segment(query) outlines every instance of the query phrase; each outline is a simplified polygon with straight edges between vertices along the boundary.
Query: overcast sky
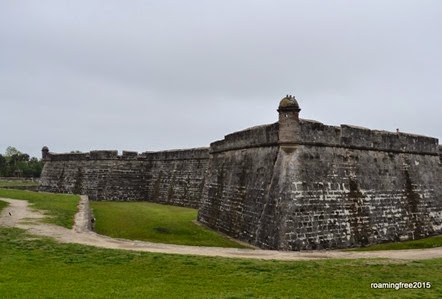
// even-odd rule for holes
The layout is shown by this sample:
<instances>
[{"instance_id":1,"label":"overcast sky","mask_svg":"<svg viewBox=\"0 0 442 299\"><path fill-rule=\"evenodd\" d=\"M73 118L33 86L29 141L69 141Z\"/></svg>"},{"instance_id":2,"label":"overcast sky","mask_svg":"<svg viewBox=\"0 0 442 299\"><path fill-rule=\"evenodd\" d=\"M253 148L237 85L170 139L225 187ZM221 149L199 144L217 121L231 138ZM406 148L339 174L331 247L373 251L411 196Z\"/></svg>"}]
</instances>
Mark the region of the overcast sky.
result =
<instances>
[{"instance_id":1,"label":"overcast sky","mask_svg":"<svg viewBox=\"0 0 442 299\"><path fill-rule=\"evenodd\" d=\"M442 138L442 0L297 1L187 0L163 1L85 1L30 1L0 0L0 153L10 145L39 158L42 145L47 145L53 152L86 151L97 149L110 149L143 151L206 146L229 133L257 125L276 122L278 101L287 94L295 94L302 109L300 117L320 121L329 125L350 124L391 131L399 130Z\"/></svg>"}]
</instances>

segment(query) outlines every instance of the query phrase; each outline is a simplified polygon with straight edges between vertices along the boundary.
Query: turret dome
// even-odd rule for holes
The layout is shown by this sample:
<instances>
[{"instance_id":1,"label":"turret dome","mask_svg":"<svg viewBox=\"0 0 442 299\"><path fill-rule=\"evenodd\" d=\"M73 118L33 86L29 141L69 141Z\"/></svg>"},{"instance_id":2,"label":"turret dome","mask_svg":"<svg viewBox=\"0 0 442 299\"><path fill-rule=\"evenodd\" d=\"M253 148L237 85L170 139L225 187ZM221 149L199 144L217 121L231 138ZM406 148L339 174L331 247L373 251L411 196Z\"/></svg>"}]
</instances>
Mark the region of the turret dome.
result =
<instances>
[{"instance_id":1,"label":"turret dome","mask_svg":"<svg viewBox=\"0 0 442 299\"><path fill-rule=\"evenodd\" d=\"M288 95L287 95L280 101L279 106L279 108L288 109L293 109L300 110L299 104L298 103L294 96Z\"/></svg>"}]
</instances>

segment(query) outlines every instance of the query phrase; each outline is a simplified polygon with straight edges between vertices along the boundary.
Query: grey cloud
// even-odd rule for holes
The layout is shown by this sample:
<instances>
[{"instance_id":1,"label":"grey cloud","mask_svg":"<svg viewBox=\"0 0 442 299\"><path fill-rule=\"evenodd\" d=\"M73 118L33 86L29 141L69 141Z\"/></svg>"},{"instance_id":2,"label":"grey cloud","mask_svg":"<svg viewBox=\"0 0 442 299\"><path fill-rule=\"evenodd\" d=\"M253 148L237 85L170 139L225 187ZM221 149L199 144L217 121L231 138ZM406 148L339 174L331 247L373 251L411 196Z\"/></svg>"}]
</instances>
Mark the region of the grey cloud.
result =
<instances>
[{"instance_id":1,"label":"grey cloud","mask_svg":"<svg viewBox=\"0 0 442 299\"><path fill-rule=\"evenodd\" d=\"M277 100L287 93L294 93L299 99L302 109L301 116L332 124L349 123L379 129L394 130L397 126L402 130L438 137L442 136L440 114L441 109L442 47L441 26L442 3L438 1L130 1L2 1L0 6L0 101L8 116L0 120L0 126L11 128L11 132L0 144L0 150L12 144L36 155L44 143L57 150L104 148L161 149L194 146L204 146L230 132L254 125L276 121Z\"/></svg>"}]
</instances>

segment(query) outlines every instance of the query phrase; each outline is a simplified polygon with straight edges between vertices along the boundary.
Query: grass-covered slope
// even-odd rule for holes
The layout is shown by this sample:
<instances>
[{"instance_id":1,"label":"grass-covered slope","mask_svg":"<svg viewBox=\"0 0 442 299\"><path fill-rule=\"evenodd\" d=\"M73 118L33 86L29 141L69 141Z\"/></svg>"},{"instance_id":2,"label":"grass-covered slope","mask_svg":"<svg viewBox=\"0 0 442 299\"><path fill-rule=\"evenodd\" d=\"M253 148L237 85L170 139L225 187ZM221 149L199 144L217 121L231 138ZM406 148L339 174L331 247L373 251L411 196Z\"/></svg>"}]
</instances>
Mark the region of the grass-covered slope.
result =
<instances>
[{"instance_id":1,"label":"grass-covered slope","mask_svg":"<svg viewBox=\"0 0 442 299\"><path fill-rule=\"evenodd\" d=\"M370 246L361 248L351 249L353 251L366 251L387 250L392 250L415 249L422 249L427 248L442 247L442 236L435 236L427 238L418 240L400 242L380 244Z\"/></svg>"},{"instance_id":2,"label":"grass-covered slope","mask_svg":"<svg viewBox=\"0 0 442 299\"><path fill-rule=\"evenodd\" d=\"M0 189L0 197L6 198L26 200L35 208L43 211L49 216L45 221L68 228L72 228L74 221L74 217L77 211L77 207L79 200L79 196L75 195L59 194L29 191L9 189Z\"/></svg>"},{"instance_id":3,"label":"grass-covered slope","mask_svg":"<svg viewBox=\"0 0 442 299\"><path fill-rule=\"evenodd\" d=\"M96 229L97 233L119 238L174 244L186 245L203 246L235 247L239 248L245 247L217 233L195 223L197 214L197 210L193 209L145 202L92 202L91 204L96 221Z\"/></svg>"},{"instance_id":4,"label":"grass-covered slope","mask_svg":"<svg viewBox=\"0 0 442 299\"><path fill-rule=\"evenodd\" d=\"M0 213L4 207L5 209L5 207L9 204L3 201L0 201Z\"/></svg>"},{"instance_id":5,"label":"grass-covered slope","mask_svg":"<svg viewBox=\"0 0 442 299\"><path fill-rule=\"evenodd\" d=\"M71 244L59 244L47 239L31 239L20 230L0 228L0 297L5 298L196 298L405 298L442 298L442 259L412 262L390 262L383 260L329 260L286 262L200 257L130 252L103 249ZM431 289L371 289L370 284L376 282L414 282L412 281L431 282Z\"/></svg>"},{"instance_id":6,"label":"grass-covered slope","mask_svg":"<svg viewBox=\"0 0 442 299\"><path fill-rule=\"evenodd\" d=\"M0 187L23 187L34 186L38 186L38 184L37 182L27 181L0 181Z\"/></svg>"}]
</instances>

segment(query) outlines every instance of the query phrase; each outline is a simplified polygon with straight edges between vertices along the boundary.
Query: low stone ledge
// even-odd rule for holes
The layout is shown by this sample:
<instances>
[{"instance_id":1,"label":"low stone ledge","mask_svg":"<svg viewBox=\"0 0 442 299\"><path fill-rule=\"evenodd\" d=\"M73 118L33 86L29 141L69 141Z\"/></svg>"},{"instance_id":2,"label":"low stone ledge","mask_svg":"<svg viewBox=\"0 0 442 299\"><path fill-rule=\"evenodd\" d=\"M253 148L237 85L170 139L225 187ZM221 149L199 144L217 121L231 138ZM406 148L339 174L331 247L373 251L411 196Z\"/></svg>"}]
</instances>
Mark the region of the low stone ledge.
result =
<instances>
[{"instance_id":1,"label":"low stone ledge","mask_svg":"<svg viewBox=\"0 0 442 299\"><path fill-rule=\"evenodd\" d=\"M80 199L78 206L78 210L75 216L75 222L73 228L74 232L81 233L91 231L92 226L91 217L91 212L90 208L89 199L87 195L82 195L81 194Z\"/></svg>"}]
</instances>

